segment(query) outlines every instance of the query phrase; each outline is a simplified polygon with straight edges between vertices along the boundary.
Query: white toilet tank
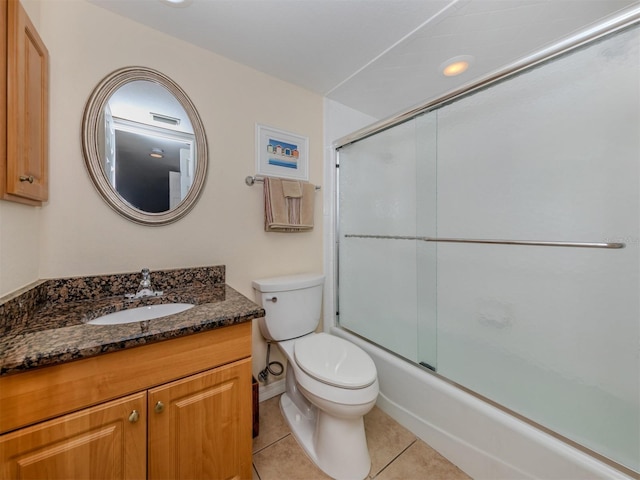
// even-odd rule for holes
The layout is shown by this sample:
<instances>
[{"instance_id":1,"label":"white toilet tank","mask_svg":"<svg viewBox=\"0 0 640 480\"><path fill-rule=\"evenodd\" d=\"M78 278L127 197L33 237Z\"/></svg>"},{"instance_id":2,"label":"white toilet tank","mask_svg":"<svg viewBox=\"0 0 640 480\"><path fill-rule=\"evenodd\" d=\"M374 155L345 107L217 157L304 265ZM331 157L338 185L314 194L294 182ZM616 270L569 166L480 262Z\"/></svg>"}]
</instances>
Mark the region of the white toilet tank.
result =
<instances>
[{"instance_id":1,"label":"white toilet tank","mask_svg":"<svg viewBox=\"0 0 640 480\"><path fill-rule=\"evenodd\" d=\"M256 302L265 309L265 317L258 320L261 333L267 340L278 341L291 339L314 332L320 320L322 300L322 289L324 281L324 275L316 273L299 274L253 280L252 284L255 292Z\"/></svg>"}]
</instances>

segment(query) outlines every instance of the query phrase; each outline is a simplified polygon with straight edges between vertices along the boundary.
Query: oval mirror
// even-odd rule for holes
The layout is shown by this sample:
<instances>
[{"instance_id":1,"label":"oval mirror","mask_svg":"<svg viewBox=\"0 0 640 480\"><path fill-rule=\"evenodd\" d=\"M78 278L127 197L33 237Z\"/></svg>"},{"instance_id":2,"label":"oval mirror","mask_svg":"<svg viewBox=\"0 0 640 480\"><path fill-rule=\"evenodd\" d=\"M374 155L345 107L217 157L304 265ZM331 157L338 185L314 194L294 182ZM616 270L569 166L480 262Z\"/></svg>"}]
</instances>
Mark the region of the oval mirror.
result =
<instances>
[{"instance_id":1,"label":"oval mirror","mask_svg":"<svg viewBox=\"0 0 640 480\"><path fill-rule=\"evenodd\" d=\"M116 71L104 78L93 91L86 106L83 119L82 140L85 163L95 187L110 207L123 216L137 223L148 225L164 225L180 219L194 206L201 192L206 177L208 157L206 135L200 118L194 106L182 89L168 77L154 70L142 67L128 67Z\"/></svg>"}]
</instances>

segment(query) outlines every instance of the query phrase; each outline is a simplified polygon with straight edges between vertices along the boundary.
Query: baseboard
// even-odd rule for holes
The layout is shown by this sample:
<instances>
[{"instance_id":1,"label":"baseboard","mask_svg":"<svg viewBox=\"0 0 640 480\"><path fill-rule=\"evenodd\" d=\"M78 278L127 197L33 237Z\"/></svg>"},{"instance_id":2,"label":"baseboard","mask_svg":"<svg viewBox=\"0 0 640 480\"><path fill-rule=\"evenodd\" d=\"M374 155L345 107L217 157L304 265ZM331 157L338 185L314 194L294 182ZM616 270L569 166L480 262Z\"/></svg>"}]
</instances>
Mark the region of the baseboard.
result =
<instances>
[{"instance_id":1,"label":"baseboard","mask_svg":"<svg viewBox=\"0 0 640 480\"><path fill-rule=\"evenodd\" d=\"M259 401L262 402L285 392L286 384L284 379L271 382L267 384L260 384L259 389Z\"/></svg>"},{"instance_id":2,"label":"baseboard","mask_svg":"<svg viewBox=\"0 0 640 480\"><path fill-rule=\"evenodd\" d=\"M468 474L474 474L474 478L483 479L510 479L517 478L522 480L536 478L529 474L511 465L454 435L421 418L397 403L380 393L377 400L376 405L400 424L406 428Z\"/></svg>"},{"instance_id":3,"label":"baseboard","mask_svg":"<svg viewBox=\"0 0 640 480\"><path fill-rule=\"evenodd\" d=\"M473 402L467 404L464 413L451 420L447 405L438 409L439 416L430 412L419 416L380 393L377 400L377 406L465 472L475 479L536 479L540 478L630 480L637 477L628 475L509 415L487 404L479 404L478 408L473 408ZM486 445L475 441L478 437L463 431L466 438L454 435L449 429L445 430L425 418L438 418L440 423L453 427L461 417L464 424L484 433L489 440ZM456 409L456 400L449 402Z\"/></svg>"}]
</instances>

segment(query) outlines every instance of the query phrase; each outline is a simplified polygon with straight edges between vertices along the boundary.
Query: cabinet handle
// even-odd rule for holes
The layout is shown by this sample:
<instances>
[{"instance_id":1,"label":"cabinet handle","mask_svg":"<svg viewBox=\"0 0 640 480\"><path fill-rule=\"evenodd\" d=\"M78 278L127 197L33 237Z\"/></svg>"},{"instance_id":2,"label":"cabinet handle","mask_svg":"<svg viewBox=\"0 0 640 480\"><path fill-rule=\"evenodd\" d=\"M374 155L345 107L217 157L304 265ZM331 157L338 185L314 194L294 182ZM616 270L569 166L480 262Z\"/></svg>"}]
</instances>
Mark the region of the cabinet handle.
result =
<instances>
[{"instance_id":1,"label":"cabinet handle","mask_svg":"<svg viewBox=\"0 0 640 480\"><path fill-rule=\"evenodd\" d=\"M129 422L134 423L136 423L139 419L139 414L137 410L133 410L129 416L128 418Z\"/></svg>"},{"instance_id":2,"label":"cabinet handle","mask_svg":"<svg viewBox=\"0 0 640 480\"><path fill-rule=\"evenodd\" d=\"M162 413L164 410L165 406L163 402L162 401L158 401L155 406L154 409L156 413Z\"/></svg>"},{"instance_id":3,"label":"cabinet handle","mask_svg":"<svg viewBox=\"0 0 640 480\"><path fill-rule=\"evenodd\" d=\"M27 175L22 175L18 177L20 182L27 182L32 183L34 182L34 178L32 175L26 176Z\"/></svg>"}]
</instances>

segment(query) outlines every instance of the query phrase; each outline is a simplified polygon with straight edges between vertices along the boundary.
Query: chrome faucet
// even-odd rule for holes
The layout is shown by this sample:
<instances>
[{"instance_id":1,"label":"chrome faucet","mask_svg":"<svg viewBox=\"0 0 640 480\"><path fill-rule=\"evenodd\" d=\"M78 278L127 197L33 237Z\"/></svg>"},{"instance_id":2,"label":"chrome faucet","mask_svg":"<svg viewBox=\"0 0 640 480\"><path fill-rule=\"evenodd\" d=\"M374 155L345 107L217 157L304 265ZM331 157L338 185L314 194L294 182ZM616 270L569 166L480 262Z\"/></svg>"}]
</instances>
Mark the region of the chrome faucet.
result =
<instances>
[{"instance_id":1,"label":"chrome faucet","mask_svg":"<svg viewBox=\"0 0 640 480\"><path fill-rule=\"evenodd\" d=\"M138 292L139 293L145 290L153 291L152 290L151 285L150 272L148 268L143 268L141 272L142 278L142 279L139 285Z\"/></svg>"},{"instance_id":2,"label":"chrome faucet","mask_svg":"<svg viewBox=\"0 0 640 480\"><path fill-rule=\"evenodd\" d=\"M142 277L136 294L125 294L126 299L135 299L152 296L159 296L163 295L163 291L154 291L152 285L150 272L148 268L143 268L141 272Z\"/></svg>"}]
</instances>

